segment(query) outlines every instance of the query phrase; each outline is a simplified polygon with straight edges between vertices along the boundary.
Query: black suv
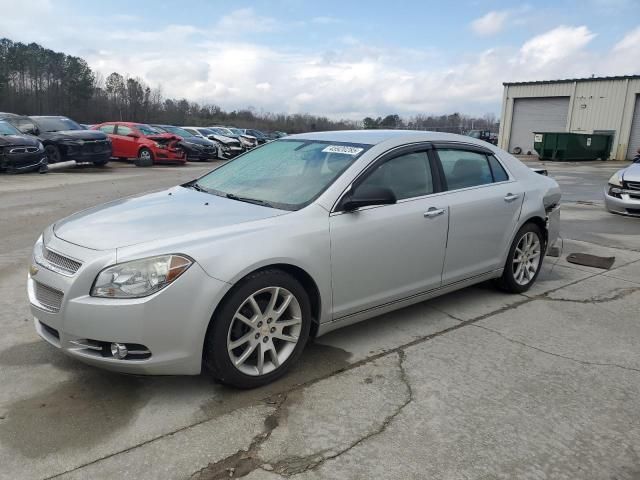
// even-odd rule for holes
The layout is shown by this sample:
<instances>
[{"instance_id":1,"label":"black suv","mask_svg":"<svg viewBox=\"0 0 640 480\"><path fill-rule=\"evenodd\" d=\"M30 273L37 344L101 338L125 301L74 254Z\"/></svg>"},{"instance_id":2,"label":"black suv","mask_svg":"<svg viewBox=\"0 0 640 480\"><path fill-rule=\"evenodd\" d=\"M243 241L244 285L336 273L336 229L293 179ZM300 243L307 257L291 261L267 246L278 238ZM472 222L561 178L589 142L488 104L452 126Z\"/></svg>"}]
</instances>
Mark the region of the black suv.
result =
<instances>
[{"instance_id":1,"label":"black suv","mask_svg":"<svg viewBox=\"0 0 640 480\"><path fill-rule=\"evenodd\" d=\"M0 171L4 171L10 173L18 173L32 171L39 171L43 173L47 171L47 157L44 151L43 144L37 139L32 136L23 134L11 124L8 122L0 120Z\"/></svg>"},{"instance_id":2,"label":"black suv","mask_svg":"<svg viewBox=\"0 0 640 480\"><path fill-rule=\"evenodd\" d=\"M44 146L49 163L55 163L68 160L75 160L79 162L86 162L101 166L107 164L111 156L112 151L111 140L103 132L96 130L88 130L69 118L62 116L31 116L5 115L3 119L0 115L0 120L4 120L12 124L23 133L32 135L38 138Z\"/></svg>"}]
</instances>

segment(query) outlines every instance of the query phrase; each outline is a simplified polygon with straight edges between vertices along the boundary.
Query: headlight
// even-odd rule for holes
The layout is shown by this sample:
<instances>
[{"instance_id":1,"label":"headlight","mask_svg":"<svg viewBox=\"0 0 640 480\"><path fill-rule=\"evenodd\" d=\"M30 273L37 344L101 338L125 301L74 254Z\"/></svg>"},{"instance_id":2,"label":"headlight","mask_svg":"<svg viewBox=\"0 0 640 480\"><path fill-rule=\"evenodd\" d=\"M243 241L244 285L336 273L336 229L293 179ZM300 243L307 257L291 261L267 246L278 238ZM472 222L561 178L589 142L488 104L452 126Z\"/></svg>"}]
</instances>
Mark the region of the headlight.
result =
<instances>
[{"instance_id":1,"label":"headlight","mask_svg":"<svg viewBox=\"0 0 640 480\"><path fill-rule=\"evenodd\" d=\"M33 253L33 258L36 263L43 266L45 264L43 248L44 248L43 241L43 235L41 234L37 240L34 246Z\"/></svg>"},{"instance_id":2,"label":"headlight","mask_svg":"<svg viewBox=\"0 0 640 480\"><path fill-rule=\"evenodd\" d=\"M44 150L44 144L43 146L42 142L38 142L37 146L39 150Z\"/></svg>"},{"instance_id":3,"label":"headlight","mask_svg":"<svg viewBox=\"0 0 640 480\"><path fill-rule=\"evenodd\" d=\"M608 182L611 185L622 187L622 180L620 174L620 172L616 172L616 173L612 175Z\"/></svg>"},{"instance_id":4,"label":"headlight","mask_svg":"<svg viewBox=\"0 0 640 480\"><path fill-rule=\"evenodd\" d=\"M186 256L178 255L165 255L122 263L106 268L98 274L91 291L91 296L111 298L138 298L148 296L164 288L175 280L190 267L193 261Z\"/></svg>"}]
</instances>

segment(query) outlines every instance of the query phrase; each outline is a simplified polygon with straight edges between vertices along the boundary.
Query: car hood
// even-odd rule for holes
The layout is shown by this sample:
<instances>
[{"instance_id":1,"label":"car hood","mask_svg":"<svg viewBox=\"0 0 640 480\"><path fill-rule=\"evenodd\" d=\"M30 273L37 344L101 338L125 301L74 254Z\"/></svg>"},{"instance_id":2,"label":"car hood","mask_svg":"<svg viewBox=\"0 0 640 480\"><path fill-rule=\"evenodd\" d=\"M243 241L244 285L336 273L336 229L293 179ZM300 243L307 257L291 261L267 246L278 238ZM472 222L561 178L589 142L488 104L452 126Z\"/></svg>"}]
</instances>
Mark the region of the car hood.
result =
<instances>
[{"instance_id":1,"label":"car hood","mask_svg":"<svg viewBox=\"0 0 640 480\"><path fill-rule=\"evenodd\" d=\"M210 146L214 145L212 141L199 137L192 136L190 137L183 137L182 140L185 143L189 143L206 146Z\"/></svg>"},{"instance_id":2,"label":"car hood","mask_svg":"<svg viewBox=\"0 0 640 480\"><path fill-rule=\"evenodd\" d=\"M622 179L625 181L640 182L640 164L634 163L622 171Z\"/></svg>"},{"instance_id":3,"label":"car hood","mask_svg":"<svg viewBox=\"0 0 640 480\"><path fill-rule=\"evenodd\" d=\"M284 214L289 212L225 198L183 187L174 187L167 190L121 199L76 213L54 224L54 232L57 237L74 244L97 250L105 250L124 247L157 240L216 230L238 224L259 220Z\"/></svg>"},{"instance_id":4,"label":"car hood","mask_svg":"<svg viewBox=\"0 0 640 480\"><path fill-rule=\"evenodd\" d=\"M228 137L216 134L212 135L215 140L226 144L237 144L241 143L238 140Z\"/></svg>"},{"instance_id":5,"label":"car hood","mask_svg":"<svg viewBox=\"0 0 640 480\"><path fill-rule=\"evenodd\" d=\"M13 145L30 146L38 146L39 140L31 136L23 135L0 135L0 147Z\"/></svg>"},{"instance_id":6,"label":"car hood","mask_svg":"<svg viewBox=\"0 0 640 480\"><path fill-rule=\"evenodd\" d=\"M100 131L94 130L68 130L70 131L47 132L41 132L39 137L43 139L55 141L70 140L82 140L86 141L105 140L107 139L106 134Z\"/></svg>"}]
</instances>

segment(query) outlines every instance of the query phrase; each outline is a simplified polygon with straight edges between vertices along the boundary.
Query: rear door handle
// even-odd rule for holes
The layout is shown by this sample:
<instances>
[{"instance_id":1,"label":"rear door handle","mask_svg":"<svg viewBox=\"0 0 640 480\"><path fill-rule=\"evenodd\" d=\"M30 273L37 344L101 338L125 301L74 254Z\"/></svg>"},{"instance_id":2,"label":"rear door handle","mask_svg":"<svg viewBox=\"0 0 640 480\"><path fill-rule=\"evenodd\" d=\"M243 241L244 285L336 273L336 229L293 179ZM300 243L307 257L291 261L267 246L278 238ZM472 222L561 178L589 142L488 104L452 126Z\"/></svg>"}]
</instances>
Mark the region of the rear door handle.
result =
<instances>
[{"instance_id":1,"label":"rear door handle","mask_svg":"<svg viewBox=\"0 0 640 480\"><path fill-rule=\"evenodd\" d=\"M507 202L511 202L519 198L520 196L521 195L517 194L508 193L504 198L505 201Z\"/></svg>"},{"instance_id":2,"label":"rear door handle","mask_svg":"<svg viewBox=\"0 0 640 480\"><path fill-rule=\"evenodd\" d=\"M432 207L427 210L429 211L424 212L423 216L426 218L431 218L439 216L444 214L445 210L444 209L440 209L433 207Z\"/></svg>"}]
</instances>

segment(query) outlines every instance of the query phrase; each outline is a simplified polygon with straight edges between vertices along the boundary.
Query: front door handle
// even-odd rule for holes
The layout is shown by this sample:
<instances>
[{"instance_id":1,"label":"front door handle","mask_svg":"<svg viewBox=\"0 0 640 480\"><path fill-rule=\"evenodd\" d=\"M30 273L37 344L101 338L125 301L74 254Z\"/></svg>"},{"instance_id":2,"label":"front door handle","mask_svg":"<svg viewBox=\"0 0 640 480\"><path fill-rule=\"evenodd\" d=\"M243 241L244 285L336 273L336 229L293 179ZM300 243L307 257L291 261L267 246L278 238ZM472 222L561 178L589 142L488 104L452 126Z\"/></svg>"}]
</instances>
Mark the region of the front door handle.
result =
<instances>
[{"instance_id":1,"label":"front door handle","mask_svg":"<svg viewBox=\"0 0 640 480\"><path fill-rule=\"evenodd\" d=\"M433 207L432 207L427 210L429 211L424 212L423 216L426 218L431 218L439 216L444 214L445 210L444 209L440 209Z\"/></svg>"},{"instance_id":2,"label":"front door handle","mask_svg":"<svg viewBox=\"0 0 640 480\"><path fill-rule=\"evenodd\" d=\"M504 198L505 201L507 202L511 202L519 198L520 196L521 195L517 194L508 193Z\"/></svg>"}]
</instances>

